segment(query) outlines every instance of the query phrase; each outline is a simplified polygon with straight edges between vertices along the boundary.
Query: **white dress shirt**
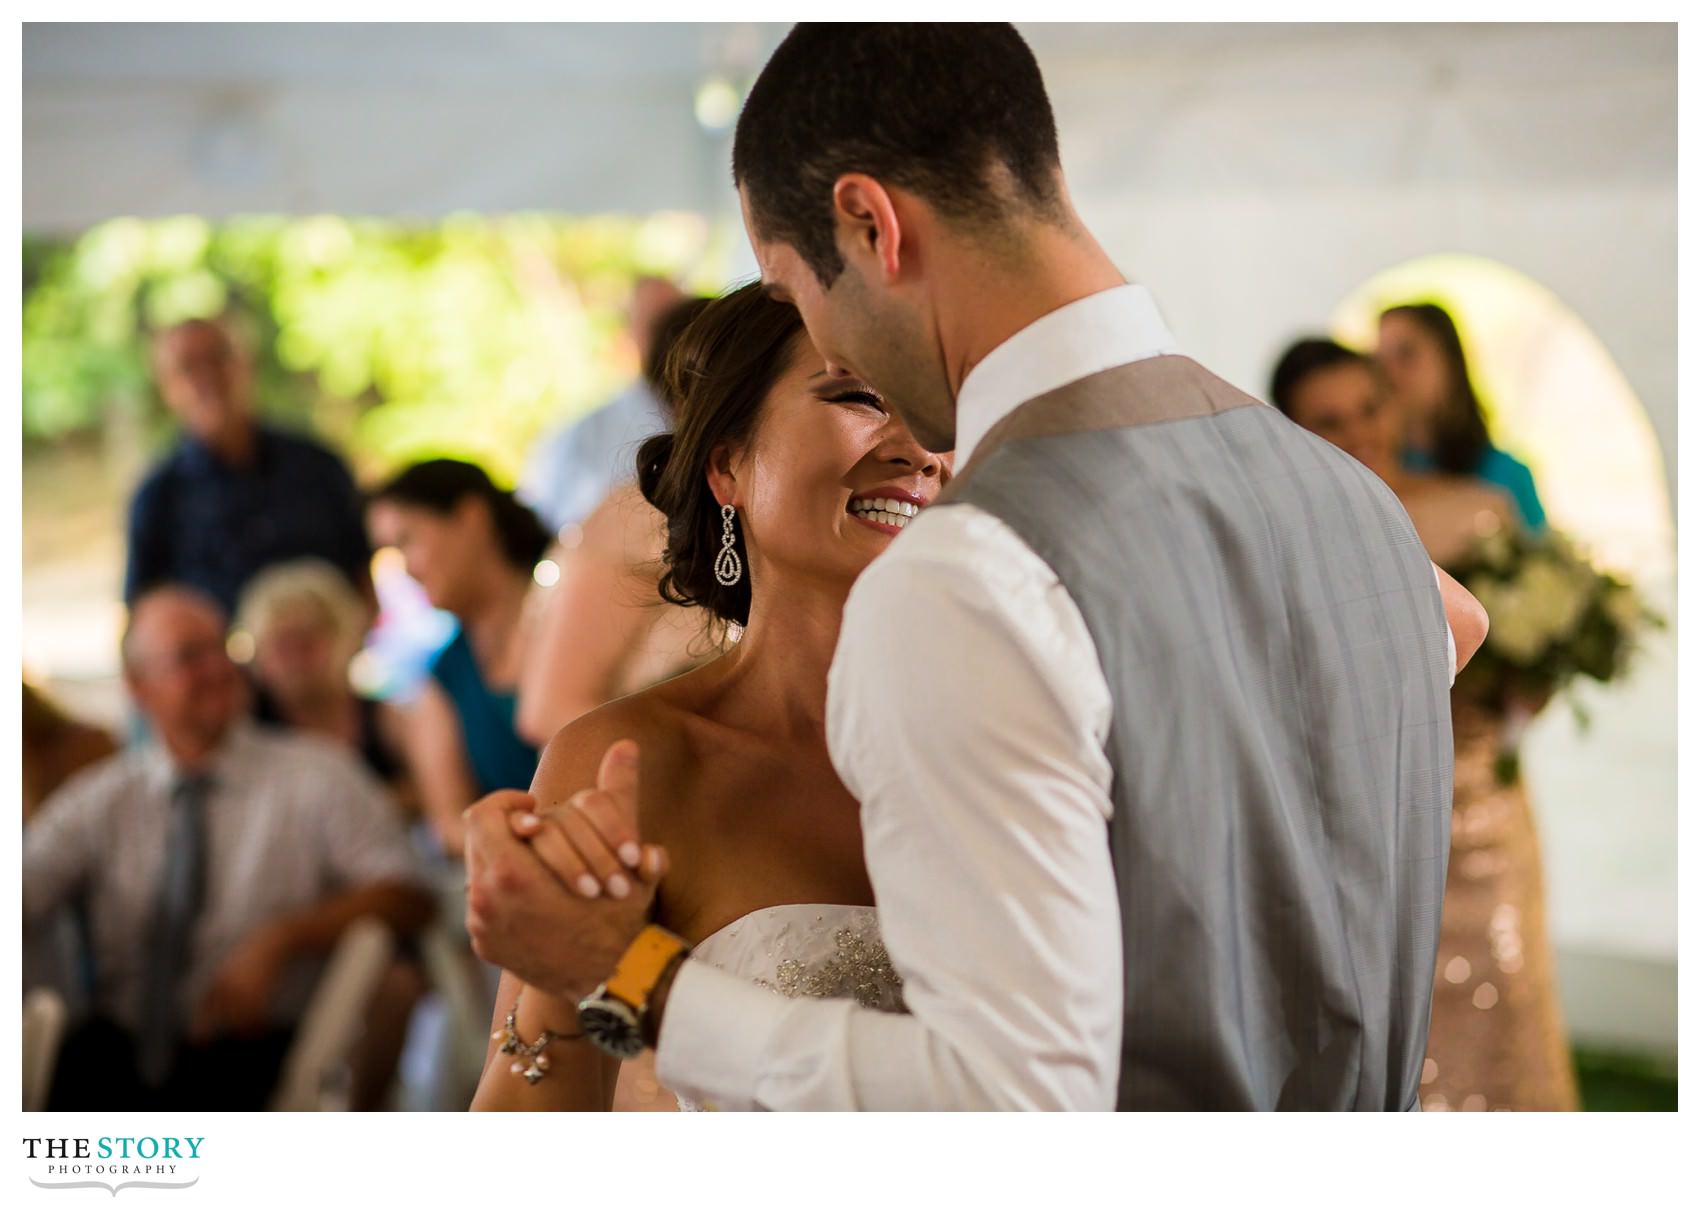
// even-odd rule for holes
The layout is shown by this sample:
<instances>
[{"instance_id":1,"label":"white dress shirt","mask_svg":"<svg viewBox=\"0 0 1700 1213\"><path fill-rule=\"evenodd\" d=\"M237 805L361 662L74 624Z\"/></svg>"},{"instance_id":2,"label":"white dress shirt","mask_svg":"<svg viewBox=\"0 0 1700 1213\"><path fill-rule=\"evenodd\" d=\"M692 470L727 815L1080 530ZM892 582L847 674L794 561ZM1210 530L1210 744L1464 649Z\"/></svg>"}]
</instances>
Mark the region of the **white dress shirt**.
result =
<instances>
[{"instance_id":1,"label":"white dress shirt","mask_svg":"<svg viewBox=\"0 0 1700 1213\"><path fill-rule=\"evenodd\" d=\"M908 1015L880 1014L846 1001L791 1000L698 962L682 966L670 994L658 1052L658 1077L680 1094L727 1109L1114 1108L1122 1026L1121 918L1108 841L1112 771L1104 751L1113 705L1093 640L1076 605L1052 570L1004 522L969 504L922 512L858 580L849 598L829 683L828 744L837 771L861 804L865 849L886 947L903 983ZM971 371L958 393L958 469L991 428L1025 401L1114 366L1176 350L1148 291L1131 284L1095 294L1050 313L1000 345Z\"/></svg>"}]
</instances>

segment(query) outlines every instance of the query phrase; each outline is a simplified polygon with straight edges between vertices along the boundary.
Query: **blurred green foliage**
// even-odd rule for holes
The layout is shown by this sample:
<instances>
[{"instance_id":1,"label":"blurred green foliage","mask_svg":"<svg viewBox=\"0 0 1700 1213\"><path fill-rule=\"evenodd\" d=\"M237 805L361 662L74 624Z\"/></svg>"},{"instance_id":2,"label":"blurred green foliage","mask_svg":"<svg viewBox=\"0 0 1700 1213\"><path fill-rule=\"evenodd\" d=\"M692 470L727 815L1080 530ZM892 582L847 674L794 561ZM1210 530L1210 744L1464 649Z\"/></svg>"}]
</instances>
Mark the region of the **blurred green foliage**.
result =
<instances>
[{"instance_id":1,"label":"blurred green foliage","mask_svg":"<svg viewBox=\"0 0 1700 1213\"><path fill-rule=\"evenodd\" d=\"M636 352L624 331L626 302L635 276L656 273L709 292L724 285L727 234L688 214L578 218L525 214L497 217L458 215L429 226L331 216L241 218L213 224L197 217L111 220L71 240L23 240L23 434L33 444L100 429L117 421L159 443L172 428L153 391L148 366L148 334L185 318L225 314L255 350L258 408L268 417L311 430L347 451L364 477L413 459L448 454L480 460L500 479L512 482L536 433L599 403L637 371Z\"/></svg>"}]
</instances>

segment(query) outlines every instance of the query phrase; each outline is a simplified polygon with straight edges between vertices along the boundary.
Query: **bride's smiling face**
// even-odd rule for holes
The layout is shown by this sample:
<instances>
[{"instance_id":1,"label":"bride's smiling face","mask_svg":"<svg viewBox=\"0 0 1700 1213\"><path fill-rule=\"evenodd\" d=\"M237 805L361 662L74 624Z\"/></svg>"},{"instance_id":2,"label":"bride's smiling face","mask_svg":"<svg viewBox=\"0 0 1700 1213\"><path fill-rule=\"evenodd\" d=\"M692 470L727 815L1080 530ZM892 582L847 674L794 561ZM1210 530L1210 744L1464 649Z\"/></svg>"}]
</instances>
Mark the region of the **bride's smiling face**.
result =
<instances>
[{"instance_id":1,"label":"bride's smiling face","mask_svg":"<svg viewBox=\"0 0 1700 1213\"><path fill-rule=\"evenodd\" d=\"M864 382L831 373L804 333L791 339L789 362L766 396L755 429L741 450L724 450L711 461L710 482L719 500L737 505L753 587L778 570L847 586L936 495L951 475L951 455L925 450L887 404Z\"/></svg>"}]
</instances>

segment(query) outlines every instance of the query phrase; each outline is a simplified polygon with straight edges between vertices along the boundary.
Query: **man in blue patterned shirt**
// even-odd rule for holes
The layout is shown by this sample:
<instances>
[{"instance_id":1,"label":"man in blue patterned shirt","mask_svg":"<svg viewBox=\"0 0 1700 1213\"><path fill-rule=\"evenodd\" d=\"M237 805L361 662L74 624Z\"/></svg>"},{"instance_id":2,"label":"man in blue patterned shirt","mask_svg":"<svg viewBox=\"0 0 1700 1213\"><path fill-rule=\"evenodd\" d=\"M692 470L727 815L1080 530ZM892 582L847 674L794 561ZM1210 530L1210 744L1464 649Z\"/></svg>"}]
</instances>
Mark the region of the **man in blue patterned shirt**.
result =
<instances>
[{"instance_id":1,"label":"man in blue patterned shirt","mask_svg":"<svg viewBox=\"0 0 1700 1213\"><path fill-rule=\"evenodd\" d=\"M365 532L360 498L352 477L340 458L316 442L259 423L252 412L253 373L249 360L224 329L211 320L191 320L160 333L154 344L154 371L162 400L182 424L183 434L175 448L143 479L130 506L124 598L130 604L149 587L166 581L189 584L209 594L232 613L243 585L264 567L300 556L318 556L333 563L371 600L369 573L370 545Z\"/></svg>"}]
</instances>

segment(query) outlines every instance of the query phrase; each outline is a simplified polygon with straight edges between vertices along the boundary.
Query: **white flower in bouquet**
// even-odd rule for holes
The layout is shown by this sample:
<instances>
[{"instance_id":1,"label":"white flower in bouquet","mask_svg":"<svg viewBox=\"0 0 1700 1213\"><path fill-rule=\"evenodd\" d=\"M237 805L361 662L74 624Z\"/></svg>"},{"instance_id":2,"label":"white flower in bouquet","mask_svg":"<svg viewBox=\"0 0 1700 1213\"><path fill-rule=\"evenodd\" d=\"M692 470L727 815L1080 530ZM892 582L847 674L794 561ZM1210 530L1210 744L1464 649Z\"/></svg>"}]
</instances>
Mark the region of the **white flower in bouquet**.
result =
<instances>
[{"instance_id":1,"label":"white flower in bouquet","mask_svg":"<svg viewBox=\"0 0 1700 1213\"><path fill-rule=\"evenodd\" d=\"M1574 548L1567 545L1558 552L1573 582L1591 596L1597 591L1601 575L1590 562L1576 553Z\"/></svg>"},{"instance_id":2,"label":"white flower in bouquet","mask_svg":"<svg viewBox=\"0 0 1700 1213\"><path fill-rule=\"evenodd\" d=\"M1551 638L1543 629L1537 612L1529 610L1527 602L1520 593L1513 590L1499 595L1498 602L1500 613L1497 617L1489 608L1490 624L1487 643L1510 661L1521 664L1531 663L1547 648Z\"/></svg>"},{"instance_id":3,"label":"white flower in bouquet","mask_svg":"<svg viewBox=\"0 0 1700 1213\"><path fill-rule=\"evenodd\" d=\"M1499 526L1495 518L1496 528L1481 540L1479 550L1482 557L1491 567L1502 570L1508 569L1514 554L1512 540L1504 528Z\"/></svg>"},{"instance_id":4,"label":"white flower in bouquet","mask_svg":"<svg viewBox=\"0 0 1700 1213\"><path fill-rule=\"evenodd\" d=\"M1643 608L1638 596L1631 586L1618 586L1608 592L1604 601L1604 610L1609 620L1623 633L1630 634L1639 628L1644 621Z\"/></svg>"},{"instance_id":5,"label":"white flower in bouquet","mask_svg":"<svg viewBox=\"0 0 1700 1213\"><path fill-rule=\"evenodd\" d=\"M1526 662L1538 655L1545 646L1546 639L1539 620L1533 617L1520 584L1515 582L1506 583L1486 576L1471 578L1466 587L1476 598L1488 616L1489 629L1486 643L1489 649L1514 662Z\"/></svg>"},{"instance_id":6,"label":"white flower in bouquet","mask_svg":"<svg viewBox=\"0 0 1700 1213\"><path fill-rule=\"evenodd\" d=\"M1582 582L1567 569L1551 559L1536 557L1526 563L1516 583L1526 611L1532 616L1531 623L1549 642L1572 634L1591 601L1594 588L1594 577L1590 570L1586 582Z\"/></svg>"}]
</instances>

